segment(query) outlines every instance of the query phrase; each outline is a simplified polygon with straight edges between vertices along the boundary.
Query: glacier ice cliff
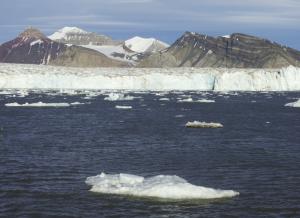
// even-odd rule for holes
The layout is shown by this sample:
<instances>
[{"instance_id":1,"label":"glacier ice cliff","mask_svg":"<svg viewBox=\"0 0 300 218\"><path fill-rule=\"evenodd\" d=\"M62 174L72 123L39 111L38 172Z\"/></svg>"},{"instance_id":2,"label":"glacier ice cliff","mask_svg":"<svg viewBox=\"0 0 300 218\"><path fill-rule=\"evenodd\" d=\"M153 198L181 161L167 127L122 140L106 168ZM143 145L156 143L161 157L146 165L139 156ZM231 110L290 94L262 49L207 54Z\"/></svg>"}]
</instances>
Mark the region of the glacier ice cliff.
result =
<instances>
[{"instance_id":1,"label":"glacier ice cliff","mask_svg":"<svg viewBox=\"0 0 300 218\"><path fill-rule=\"evenodd\" d=\"M272 69L236 69L214 68L73 68L36 65L0 64L0 89L99 89L104 89L151 90L176 90L231 91L300 91L300 69L292 66L276 70Z\"/></svg>"}]
</instances>

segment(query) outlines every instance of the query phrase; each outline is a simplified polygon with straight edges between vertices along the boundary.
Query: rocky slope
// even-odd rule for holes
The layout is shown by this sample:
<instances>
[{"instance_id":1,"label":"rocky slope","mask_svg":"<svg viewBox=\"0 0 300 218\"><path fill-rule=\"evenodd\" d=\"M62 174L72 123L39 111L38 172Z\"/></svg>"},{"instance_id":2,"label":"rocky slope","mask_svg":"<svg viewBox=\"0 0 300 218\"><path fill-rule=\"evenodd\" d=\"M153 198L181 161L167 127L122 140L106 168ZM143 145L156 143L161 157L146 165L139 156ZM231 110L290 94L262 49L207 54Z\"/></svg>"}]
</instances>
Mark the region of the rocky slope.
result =
<instances>
[{"instance_id":1,"label":"rocky slope","mask_svg":"<svg viewBox=\"0 0 300 218\"><path fill-rule=\"evenodd\" d=\"M131 66L131 64L111 59L100 53L91 49L86 48L79 46L70 46L54 60L50 61L50 65L64 66L73 67L127 67Z\"/></svg>"},{"instance_id":2,"label":"rocky slope","mask_svg":"<svg viewBox=\"0 0 300 218\"><path fill-rule=\"evenodd\" d=\"M75 27L64 27L56 32L49 36L47 37L54 41L63 43L67 44L78 45L114 45L122 43L123 42L115 41L109 37L104 35L100 35L92 32L88 32L79 28Z\"/></svg>"},{"instance_id":3,"label":"rocky slope","mask_svg":"<svg viewBox=\"0 0 300 218\"><path fill-rule=\"evenodd\" d=\"M67 48L67 46L61 43L54 42L49 39L38 30L37 29L29 28L22 33L16 38L10 41L5 43L0 46L0 62L13 63L17 63L40 64L48 64L52 59L56 59L60 53L64 52Z\"/></svg>"},{"instance_id":4,"label":"rocky slope","mask_svg":"<svg viewBox=\"0 0 300 218\"><path fill-rule=\"evenodd\" d=\"M98 52L96 52L90 49L77 46L69 46L60 42L56 42L48 38L38 30L33 28L29 28L22 33L15 39L5 43L0 46L0 62L11 63L39 64L47 64L68 66L81 67L119 67L128 66L128 64L107 58L106 56Z\"/></svg>"},{"instance_id":5,"label":"rocky slope","mask_svg":"<svg viewBox=\"0 0 300 218\"><path fill-rule=\"evenodd\" d=\"M167 49L163 51L153 54L143 60L139 65L139 67L204 67L255 68L278 68L291 65L300 66L300 52L291 48L285 47L271 41L248 35L236 33L229 36L218 37L216 38L191 32L187 32Z\"/></svg>"}]
</instances>

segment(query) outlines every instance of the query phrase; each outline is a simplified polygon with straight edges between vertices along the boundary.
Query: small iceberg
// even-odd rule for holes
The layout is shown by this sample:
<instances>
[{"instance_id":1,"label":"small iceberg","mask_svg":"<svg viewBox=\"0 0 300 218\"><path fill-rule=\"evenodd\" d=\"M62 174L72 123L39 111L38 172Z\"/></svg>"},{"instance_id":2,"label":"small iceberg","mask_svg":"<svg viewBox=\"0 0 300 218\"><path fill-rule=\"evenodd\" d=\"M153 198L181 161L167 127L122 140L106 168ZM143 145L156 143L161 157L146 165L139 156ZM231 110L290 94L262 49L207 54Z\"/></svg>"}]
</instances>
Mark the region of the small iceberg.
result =
<instances>
[{"instance_id":1,"label":"small iceberg","mask_svg":"<svg viewBox=\"0 0 300 218\"><path fill-rule=\"evenodd\" d=\"M16 102L12 103L8 103L4 105L7 107L68 107L71 105L68 103L42 103L44 102L30 103L20 104Z\"/></svg>"},{"instance_id":2,"label":"small iceberg","mask_svg":"<svg viewBox=\"0 0 300 218\"><path fill-rule=\"evenodd\" d=\"M191 122L186 123L185 127L186 126L188 128L221 128L224 126L220 123L216 123L210 122L211 123L204 122L195 121Z\"/></svg>"},{"instance_id":3,"label":"small iceberg","mask_svg":"<svg viewBox=\"0 0 300 218\"><path fill-rule=\"evenodd\" d=\"M170 101L170 99L168 98L160 98L159 101Z\"/></svg>"},{"instance_id":4,"label":"small iceberg","mask_svg":"<svg viewBox=\"0 0 300 218\"><path fill-rule=\"evenodd\" d=\"M300 99L299 99L295 102L293 102L285 104L286 107L300 107Z\"/></svg>"},{"instance_id":5,"label":"small iceberg","mask_svg":"<svg viewBox=\"0 0 300 218\"><path fill-rule=\"evenodd\" d=\"M215 100L202 99L198 99L200 100L197 100L197 102L202 103L215 103Z\"/></svg>"},{"instance_id":6,"label":"small iceberg","mask_svg":"<svg viewBox=\"0 0 300 218\"><path fill-rule=\"evenodd\" d=\"M108 194L124 195L140 197L157 198L176 200L204 199L209 199L226 198L233 197L239 195L239 193L235 191L231 190L222 190L198 186L189 183L184 179L178 176L160 175L147 178L140 176L133 175L129 174L109 174L101 173L100 175L89 177L85 180L86 184L91 186L90 191L99 193Z\"/></svg>"},{"instance_id":7,"label":"small iceberg","mask_svg":"<svg viewBox=\"0 0 300 218\"><path fill-rule=\"evenodd\" d=\"M69 104L73 106L79 105L90 104L90 102L86 103L76 102L71 103Z\"/></svg>"},{"instance_id":8,"label":"small iceberg","mask_svg":"<svg viewBox=\"0 0 300 218\"><path fill-rule=\"evenodd\" d=\"M190 98L183 99L179 99L178 102L182 103L183 102L191 103L195 102L200 103L215 103L215 100L211 100L205 99L194 100L194 99L190 97Z\"/></svg>"},{"instance_id":9,"label":"small iceberg","mask_svg":"<svg viewBox=\"0 0 300 218\"><path fill-rule=\"evenodd\" d=\"M187 98L185 99L181 99L177 101L181 103L184 102L193 102L195 101L191 98Z\"/></svg>"},{"instance_id":10,"label":"small iceberg","mask_svg":"<svg viewBox=\"0 0 300 218\"><path fill-rule=\"evenodd\" d=\"M132 109L132 106L122 106L116 105L115 108L118 109L124 109L125 110Z\"/></svg>"},{"instance_id":11,"label":"small iceberg","mask_svg":"<svg viewBox=\"0 0 300 218\"><path fill-rule=\"evenodd\" d=\"M134 99L136 97L130 96L125 96L124 94L120 93L111 93L106 97L105 96L104 100L109 101L129 101Z\"/></svg>"}]
</instances>

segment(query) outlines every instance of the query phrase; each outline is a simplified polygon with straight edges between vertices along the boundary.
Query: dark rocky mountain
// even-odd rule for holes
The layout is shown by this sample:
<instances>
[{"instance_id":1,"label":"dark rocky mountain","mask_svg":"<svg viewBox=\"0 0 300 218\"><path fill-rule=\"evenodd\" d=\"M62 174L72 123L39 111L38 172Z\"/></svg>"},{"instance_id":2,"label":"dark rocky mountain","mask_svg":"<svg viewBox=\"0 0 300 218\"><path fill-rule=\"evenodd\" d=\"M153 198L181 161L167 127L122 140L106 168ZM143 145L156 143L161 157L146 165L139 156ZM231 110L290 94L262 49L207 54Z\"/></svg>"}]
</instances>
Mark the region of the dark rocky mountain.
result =
<instances>
[{"instance_id":1,"label":"dark rocky mountain","mask_svg":"<svg viewBox=\"0 0 300 218\"><path fill-rule=\"evenodd\" d=\"M19 35L18 37L11 41L5 43L0 46L0 62L11 63L38 64L43 64L58 65L80 67L121 67L128 66L128 64L114 60L112 60L104 55L98 52L96 52L90 49L77 46L69 46L60 42L56 42L50 39L43 34L38 30L33 28L29 28Z\"/></svg>"},{"instance_id":2,"label":"dark rocky mountain","mask_svg":"<svg viewBox=\"0 0 300 218\"><path fill-rule=\"evenodd\" d=\"M11 41L5 43L0 46L0 62L15 63L41 64L48 64L52 60L57 58L60 53L64 52L67 48L67 46L61 43L56 43L49 39L38 30L37 29L29 28L22 33L16 38Z\"/></svg>"},{"instance_id":3,"label":"dark rocky mountain","mask_svg":"<svg viewBox=\"0 0 300 218\"><path fill-rule=\"evenodd\" d=\"M239 33L235 33L229 36L218 37L216 38L191 32L187 32L167 49L163 51L153 54L145 58L139 65L139 67L213 67L246 68L278 68L291 65L300 66L300 52L294 49L284 46L278 44L265 39Z\"/></svg>"}]
</instances>

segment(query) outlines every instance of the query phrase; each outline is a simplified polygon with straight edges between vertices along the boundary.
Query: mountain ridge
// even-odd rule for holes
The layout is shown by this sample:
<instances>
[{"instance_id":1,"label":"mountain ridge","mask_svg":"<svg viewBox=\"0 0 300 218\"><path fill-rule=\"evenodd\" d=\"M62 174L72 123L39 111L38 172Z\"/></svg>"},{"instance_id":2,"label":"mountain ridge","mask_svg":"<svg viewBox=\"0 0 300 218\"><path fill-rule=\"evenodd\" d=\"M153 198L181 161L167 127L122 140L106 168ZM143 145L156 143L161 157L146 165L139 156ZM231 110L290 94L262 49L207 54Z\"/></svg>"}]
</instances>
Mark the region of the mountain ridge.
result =
<instances>
[{"instance_id":1,"label":"mountain ridge","mask_svg":"<svg viewBox=\"0 0 300 218\"><path fill-rule=\"evenodd\" d=\"M169 48L162 52L151 55L146 58L140 63L139 67L205 67L256 68L278 68L288 66L290 65L299 66L300 56L300 52L294 49L284 46L282 46L269 40L249 35L238 33L234 33L229 36L224 36L214 37L193 32L185 32L182 36L173 43Z\"/></svg>"},{"instance_id":2,"label":"mountain ridge","mask_svg":"<svg viewBox=\"0 0 300 218\"><path fill-rule=\"evenodd\" d=\"M71 32L75 34L90 34L90 32L74 27L64 27L60 33L49 38L37 29L31 28L27 29L12 40L0 45L0 62L13 63L20 63L54 65L85 67L148 67L152 68L159 67L195 67L204 68L208 67L219 68L279 68L286 67L290 65L296 66L300 66L300 51L271 41L267 39L262 38L241 33L233 33L230 35L214 37L193 32L186 32L172 44L169 46L163 42L153 38L134 37L125 41L120 44L102 45L93 45L93 41L84 41L87 45L77 45L51 40L54 38L62 38L66 36Z\"/></svg>"}]
</instances>

